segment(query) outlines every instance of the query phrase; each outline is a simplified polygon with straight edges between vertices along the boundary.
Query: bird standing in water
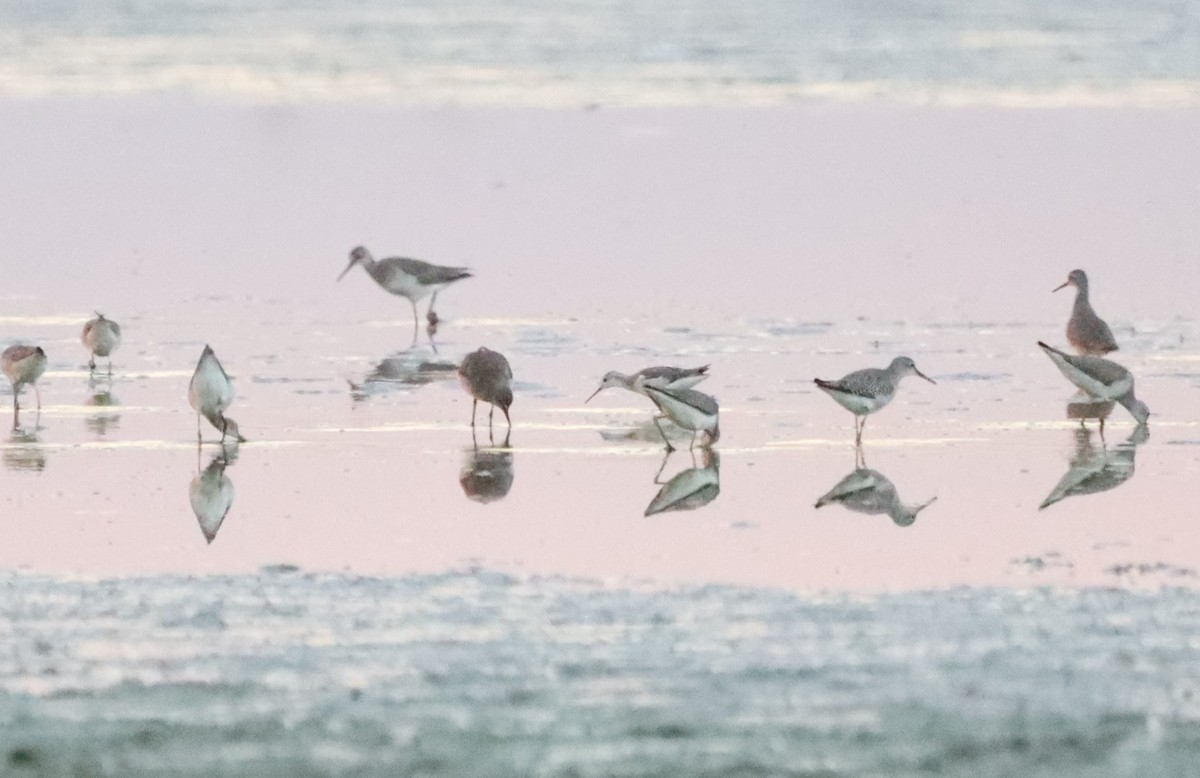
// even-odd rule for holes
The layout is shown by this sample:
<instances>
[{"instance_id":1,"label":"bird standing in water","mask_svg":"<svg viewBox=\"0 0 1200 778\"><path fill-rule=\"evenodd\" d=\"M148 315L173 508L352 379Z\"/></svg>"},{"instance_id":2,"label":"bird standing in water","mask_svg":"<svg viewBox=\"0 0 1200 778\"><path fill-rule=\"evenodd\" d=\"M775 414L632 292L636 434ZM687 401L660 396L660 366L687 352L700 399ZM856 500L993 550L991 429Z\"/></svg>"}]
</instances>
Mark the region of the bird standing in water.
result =
<instances>
[{"instance_id":1,"label":"bird standing in water","mask_svg":"<svg viewBox=\"0 0 1200 778\"><path fill-rule=\"evenodd\" d=\"M856 443L860 443L867 416L887 406L894 398L901 379L909 375L916 375L934 384L934 380L920 372L911 358L903 356L894 359L886 369L869 368L853 372L836 381L814 379L815 384L829 395L838 403L855 414Z\"/></svg>"},{"instance_id":2,"label":"bird standing in water","mask_svg":"<svg viewBox=\"0 0 1200 778\"><path fill-rule=\"evenodd\" d=\"M1079 354L1101 357L1110 352L1119 349L1109 325L1097 315L1090 304L1088 277L1083 270L1077 269L1070 272L1067 281L1052 291L1056 292L1068 286L1075 286L1076 293L1071 316L1068 322L1066 333L1067 339Z\"/></svg>"},{"instance_id":3,"label":"bird standing in water","mask_svg":"<svg viewBox=\"0 0 1200 778\"><path fill-rule=\"evenodd\" d=\"M349 264L339 277L339 281L357 264L361 265L380 287L389 292L407 298L412 306L414 319L414 344L419 332L419 322L416 303L432 293L427 317L431 330L436 327L438 319L434 309L438 292L455 281L471 277L471 273L467 268L440 266L412 258L392 257L376 261L365 247L359 246L351 251Z\"/></svg>"},{"instance_id":4,"label":"bird standing in water","mask_svg":"<svg viewBox=\"0 0 1200 778\"><path fill-rule=\"evenodd\" d=\"M713 397L693 389L667 390L648 384L644 386L646 395L655 403L662 415L653 419L665 443L668 452L675 450L659 423L659 418L668 418L678 426L694 432L690 448L695 446L696 433L703 431L708 435L704 447L710 447L720 438L719 417L719 405Z\"/></svg>"},{"instance_id":5,"label":"bird standing in water","mask_svg":"<svg viewBox=\"0 0 1200 778\"><path fill-rule=\"evenodd\" d=\"M589 401L606 388L619 387L648 397L645 386L652 386L662 389L674 390L689 389L708 378L707 372L709 364L696 368L682 368L666 366L648 367L629 375L615 371L611 371L605 374L598 389L584 401Z\"/></svg>"},{"instance_id":6,"label":"bird standing in water","mask_svg":"<svg viewBox=\"0 0 1200 778\"><path fill-rule=\"evenodd\" d=\"M1134 396L1134 376L1128 369L1108 359L1087 355L1070 355L1039 341L1039 345L1069 381L1089 395L1100 400L1113 400L1125 407L1140 425L1146 424L1150 415L1148 407Z\"/></svg>"},{"instance_id":7,"label":"bird standing in water","mask_svg":"<svg viewBox=\"0 0 1200 778\"><path fill-rule=\"evenodd\" d=\"M81 334L81 341L88 349L91 354L88 365L90 370L96 370L95 357L109 357L119 346L121 342L121 329L118 323L107 318L97 311L96 317L85 324ZM109 358L109 374L113 367Z\"/></svg>"},{"instance_id":8,"label":"bird standing in water","mask_svg":"<svg viewBox=\"0 0 1200 778\"><path fill-rule=\"evenodd\" d=\"M206 345L189 384L188 398L191 406L197 413L197 435L198 443L202 442L200 420L201 416L209 420L214 427L222 432L221 442L224 442L227 436L231 436L238 442L245 442L245 438L241 436L236 422L223 414L234 400L234 390L232 382L210 346Z\"/></svg>"},{"instance_id":9,"label":"bird standing in water","mask_svg":"<svg viewBox=\"0 0 1200 778\"><path fill-rule=\"evenodd\" d=\"M25 345L14 345L5 349L0 356L0 367L12 384L14 408L14 429L16 426L20 408L18 399L21 388L26 384L33 385L37 401L37 410L41 409L40 391L35 383L47 367L47 358L42 348Z\"/></svg>"},{"instance_id":10,"label":"bird standing in water","mask_svg":"<svg viewBox=\"0 0 1200 778\"><path fill-rule=\"evenodd\" d=\"M474 428L477 405L480 400L490 403L493 407L489 413L489 431L492 427L492 421L495 407L501 407L511 431L511 419L509 415L509 408L514 400L511 385L513 374L507 359L501 354L481 346L479 349L466 355L458 370L461 385L473 398L471 427Z\"/></svg>"}]
</instances>

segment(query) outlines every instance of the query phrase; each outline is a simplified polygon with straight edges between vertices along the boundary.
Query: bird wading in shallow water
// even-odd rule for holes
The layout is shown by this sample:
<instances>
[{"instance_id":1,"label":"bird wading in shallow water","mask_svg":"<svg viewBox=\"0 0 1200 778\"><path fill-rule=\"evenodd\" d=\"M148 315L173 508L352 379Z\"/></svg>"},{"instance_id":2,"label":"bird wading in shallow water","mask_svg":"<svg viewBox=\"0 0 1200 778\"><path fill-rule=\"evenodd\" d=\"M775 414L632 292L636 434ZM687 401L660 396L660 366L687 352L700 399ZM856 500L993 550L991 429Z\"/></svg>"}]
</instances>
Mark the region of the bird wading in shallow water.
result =
<instances>
[{"instance_id":1,"label":"bird wading in shallow water","mask_svg":"<svg viewBox=\"0 0 1200 778\"><path fill-rule=\"evenodd\" d=\"M668 418L678 426L694 432L690 448L695 446L696 433L705 432L708 436L703 446L708 447L715 443L720 438L719 419L719 407L717 401L711 396L692 389L668 390L645 384L645 393L653 401L662 414L653 419L666 445L668 452L674 449L658 421L662 418Z\"/></svg>"},{"instance_id":2,"label":"bird wading in shallow water","mask_svg":"<svg viewBox=\"0 0 1200 778\"><path fill-rule=\"evenodd\" d=\"M47 367L47 358L42 348L25 345L14 345L5 349L0 356L0 366L12 385L14 409L14 429L17 424L17 416L20 410L19 395L21 388L27 384L33 385L39 412L41 408L40 391L35 383Z\"/></svg>"},{"instance_id":3,"label":"bird wading in shallow water","mask_svg":"<svg viewBox=\"0 0 1200 778\"><path fill-rule=\"evenodd\" d=\"M886 369L869 368L853 372L836 381L814 379L815 384L829 395L840 405L853 413L855 417L856 443L860 443L867 416L887 406L894 398L901 379L909 375L919 376L932 384L937 383L919 371L911 358L902 356L894 359Z\"/></svg>"},{"instance_id":4,"label":"bird wading in shallow water","mask_svg":"<svg viewBox=\"0 0 1200 778\"><path fill-rule=\"evenodd\" d=\"M88 368L94 371L96 366L95 357L109 357L109 370L111 374L111 355L119 346L121 342L121 329L118 323L107 318L97 311L96 317L85 324L81 334L81 340L90 353Z\"/></svg>"},{"instance_id":5,"label":"bird wading in shallow water","mask_svg":"<svg viewBox=\"0 0 1200 778\"><path fill-rule=\"evenodd\" d=\"M1088 277L1083 270L1077 269L1070 272L1067 281L1051 291L1056 292L1068 286L1075 286L1076 293L1071 316L1068 322L1066 333L1068 342L1082 355L1102 356L1119 348L1108 324L1097 315L1090 304Z\"/></svg>"},{"instance_id":6,"label":"bird wading in shallow water","mask_svg":"<svg viewBox=\"0 0 1200 778\"><path fill-rule=\"evenodd\" d=\"M419 321L416 303L427 296L432 295L427 314L431 331L436 327L438 319L434 309L438 292L453 282L473 276L467 268L439 266L416 259L397 257L386 258L377 261L365 247L359 246L351 251L349 264L339 277L338 282L357 264L362 266L381 288L391 293L408 299L412 306L414 319L414 343L419 333Z\"/></svg>"},{"instance_id":7,"label":"bird wading in shallow water","mask_svg":"<svg viewBox=\"0 0 1200 778\"><path fill-rule=\"evenodd\" d=\"M1134 396L1134 376L1128 369L1110 360L1101 357L1085 355L1069 355L1040 341L1038 344L1070 382L1091 396L1100 400L1113 400L1126 408L1140 425L1146 424L1150 415L1148 407Z\"/></svg>"},{"instance_id":8,"label":"bird wading in shallow water","mask_svg":"<svg viewBox=\"0 0 1200 778\"><path fill-rule=\"evenodd\" d=\"M197 413L197 437L198 443L202 442L200 416L204 417L218 430L222 433L221 442L224 442L227 436L231 436L238 442L245 442L245 438L241 436L236 422L224 414L234 399L234 390L232 382L210 346L206 345L202 353L189 385L188 397L190 405Z\"/></svg>"},{"instance_id":9,"label":"bird wading in shallow water","mask_svg":"<svg viewBox=\"0 0 1200 778\"><path fill-rule=\"evenodd\" d=\"M605 374L598 388L584 402L588 402L605 389L615 387L622 388L648 397L645 387L650 386L671 390L689 389L708 378L707 372L709 364L696 368L683 368L664 366L648 367L628 375L613 370Z\"/></svg>"},{"instance_id":10,"label":"bird wading in shallow water","mask_svg":"<svg viewBox=\"0 0 1200 778\"><path fill-rule=\"evenodd\" d=\"M461 385L473 399L471 427L475 427L477 404L481 400L493 406L489 413L489 432L492 427L493 416L495 407L501 407L511 432L511 419L509 415L509 408L514 400L511 385L513 373L507 360L501 353L483 347L464 356L458 371Z\"/></svg>"}]
</instances>

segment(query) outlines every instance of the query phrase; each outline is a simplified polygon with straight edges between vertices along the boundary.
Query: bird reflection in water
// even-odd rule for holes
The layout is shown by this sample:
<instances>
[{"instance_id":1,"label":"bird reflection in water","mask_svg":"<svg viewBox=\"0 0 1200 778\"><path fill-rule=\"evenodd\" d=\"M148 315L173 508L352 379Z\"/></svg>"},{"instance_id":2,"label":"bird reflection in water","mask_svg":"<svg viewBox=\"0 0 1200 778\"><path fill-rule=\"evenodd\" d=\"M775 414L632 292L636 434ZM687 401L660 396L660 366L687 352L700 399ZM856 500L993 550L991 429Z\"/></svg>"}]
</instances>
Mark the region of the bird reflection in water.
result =
<instances>
[{"instance_id":1,"label":"bird reflection in water","mask_svg":"<svg viewBox=\"0 0 1200 778\"><path fill-rule=\"evenodd\" d=\"M466 497L474 501L487 504L504 498L511 490L514 478L513 461L513 453L507 435L502 445L481 448L476 444L473 435L473 446L464 450L464 459L458 480Z\"/></svg>"},{"instance_id":2,"label":"bird reflection in water","mask_svg":"<svg viewBox=\"0 0 1200 778\"><path fill-rule=\"evenodd\" d=\"M227 443L221 445L218 453L213 456L208 465L203 471L199 471L200 463L198 457L197 466L198 473L191 481L189 487L189 502L207 543L211 544L216 536L232 506L234 495L234 486L232 480L225 473L226 468L236 460L238 451L237 443Z\"/></svg>"},{"instance_id":3,"label":"bird reflection in water","mask_svg":"<svg viewBox=\"0 0 1200 778\"><path fill-rule=\"evenodd\" d=\"M415 388L437 381L453 379L457 374L458 365L453 362L436 358L436 349L433 355L418 349L409 349L389 356L380 361L360 383L350 382L351 394L355 403L364 401L371 396L398 388Z\"/></svg>"},{"instance_id":4,"label":"bird reflection in water","mask_svg":"<svg viewBox=\"0 0 1200 778\"><path fill-rule=\"evenodd\" d=\"M861 447L856 447L856 467L815 502L815 509L836 503L852 511L869 515L887 514L896 526L907 527L914 523L918 514L936 500L936 496L923 503L911 505L902 502L894 484L879 471L867 468Z\"/></svg>"},{"instance_id":5,"label":"bird reflection in water","mask_svg":"<svg viewBox=\"0 0 1200 778\"><path fill-rule=\"evenodd\" d=\"M46 466L47 458L38 433L38 429L36 425L30 428L14 427L11 432L7 443L3 448L3 461L6 468L16 471L35 472L43 472Z\"/></svg>"},{"instance_id":6,"label":"bird reflection in water","mask_svg":"<svg viewBox=\"0 0 1200 778\"><path fill-rule=\"evenodd\" d=\"M697 466L695 450L691 452L693 467L681 471L664 483L660 478L672 453L668 451L654 479L654 484L660 484L661 488L644 512L644 517L667 512L694 510L704 506L716 499L720 492L719 474L720 460L718 451L708 447L699 448L701 462Z\"/></svg>"},{"instance_id":7,"label":"bird reflection in water","mask_svg":"<svg viewBox=\"0 0 1200 778\"><path fill-rule=\"evenodd\" d=\"M105 436L109 430L118 428L120 419L119 402L112 391L112 382L111 377L105 377L99 378L93 374L89 380L89 389L92 393L83 403L95 410L84 419L86 428L98 436Z\"/></svg>"},{"instance_id":8,"label":"bird reflection in water","mask_svg":"<svg viewBox=\"0 0 1200 778\"><path fill-rule=\"evenodd\" d=\"M1104 435L1105 421L1112 413L1116 405L1115 400L1103 400L1084 396L1083 399L1075 400L1067 403L1066 409L1067 419L1079 420L1081 429L1085 427L1088 420L1098 420L1101 440L1103 441Z\"/></svg>"},{"instance_id":9,"label":"bird reflection in water","mask_svg":"<svg viewBox=\"0 0 1200 778\"><path fill-rule=\"evenodd\" d=\"M1039 511L1069 497L1097 493L1113 489L1130 479L1134 475L1136 448L1149 439L1149 428L1145 425L1139 425L1127 440L1109 449L1103 440L1103 432L1101 428L1101 444L1098 448L1092 441L1093 430L1083 427L1073 430L1075 449L1067 472L1040 505Z\"/></svg>"}]
</instances>

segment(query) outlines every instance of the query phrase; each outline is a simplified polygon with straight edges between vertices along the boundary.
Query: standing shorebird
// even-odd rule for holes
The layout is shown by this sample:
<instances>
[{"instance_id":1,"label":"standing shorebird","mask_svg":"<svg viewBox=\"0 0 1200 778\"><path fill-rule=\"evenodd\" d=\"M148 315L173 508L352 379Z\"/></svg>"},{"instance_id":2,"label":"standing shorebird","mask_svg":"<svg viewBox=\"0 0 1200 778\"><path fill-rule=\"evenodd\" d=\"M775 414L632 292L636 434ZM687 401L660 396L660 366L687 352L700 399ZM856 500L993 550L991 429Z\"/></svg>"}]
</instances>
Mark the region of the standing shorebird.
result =
<instances>
[{"instance_id":1,"label":"standing shorebird","mask_svg":"<svg viewBox=\"0 0 1200 778\"><path fill-rule=\"evenodd\" d=\"M693 431L693 435L690 448L695 446L696 433L703 431L708 434L704 446L709 447L720 438L718 403L713 397L692 389L669 390L646 384L644 388L646 394L657 406L662 415L654 417L654 422L666 444L668 452L675 450L658 421L662 418L668 418L682 428Z\"/></svg>"},{"instance_id":2,"label":"standing shorebird","mask_svg":"<svg viewBox=\"0 0 1200 778\"><path fill-rule=\"evenodd\" d=\"M645 386L652 386L662 389L672 390L689 389L708 378L707 372L709 364L696 368L682 368L666 366L648 367L629 375L614 371L608 372L603 378L598 389L584 401L588 402L603 390L612 387L619 387L646 396Z\"/></svg>"},{"instance_id":3,"label":"standing shorebird","mask_svg":"<svg viewBox=\"0 0 1200 778\"><path fill-rule=\"evenodd\" d=\"M936 385L934 380L920 372L911 358L903 356L894 359L886 369L865 369L853 372L836 381L814 379L815 384L829 395L840 405L855 414L856 443L860 443L867 416L887 406L894 398L901 379L909 375L916 375Z\"/></svg>"},{"instance_id":4,"label":"standing shorebird","mask_svg":"<svg viewBox=\"0 0 1200 778\"><path fill-rule=\"evenodd\" d=\"M121 342L121 329L118 323L106 318L102 313L96 312L96 318L89 321L85 324L81 334L81 341L91 354L88 365L90 370L96 370L95 357L109 357L109 374L112 368L111 355L119 346Z\"/></svg>"},{"instance_id":5,"label":"standing shorebird","mask_svg":"<svg viewBox=\"0 0 1200 778\"><path fill-rule=\"evenodd\" d=\"M473 276L467 268L439 266L416 259L395 257L376 261L365 247L359 246L351 251L349 264L339 277L338 282L357 264L361 264L378 285L388 292L407 298L413 307L414 323L414 343L419 331L419 322L416 303L432 293L432 297L427 313L427 319L431 327L436 327L438 319L434 309L438 292L453 282Z\"/></svg>"},{"instance_id":6,"label":"standing shorebird","mask_svg":"<svg viewBox=\"0 0 1200 778\"><path fill-rule=\"evenodd\" d=\"M1082 355L1102 356L1119 348L1108 324L1097 315L1090 304L1088 279L1086 273L1080 269L1071 271L1066 282L1051 291L1055 292L1068 286L1075 286L1076 293L1071 316L1068 322L1066 333L1068 341Z\"/></svg>"},{"instance_id":7,"label":"standing shorebird","mask_svg":"<svg viewBox=\"0 0 1200 778\"><path fill-rule=\"evenodd\" d=\"M0 356L0 366L12 385L14 404L14 427L16 426L20 408L18 399L21 388L26 384L33 385L37 401L37 410L41 409L40 391L35 383L47 367L47 358L42 348L23 345L14 345L5 349Z\"/></svg>"},{"instance_id":8,"label":"standing shorebird","mask_svg":"<svg viewBox=\"0 0 1200 778\"><path fill-rule=\"evenodd\" d=\"M1038 344L1070 382L1093 397L1102 400L1113 400L1125 407L1140 425L1146 424L1151 412L1144 403L1136 399L1134 391L1134 377L1128 369L1110 360L1095 356L1084 355L1078 356L1067 354L1040 341Z\"/></svg>"},{"instance_id":9,"label":"standing shorebird","mask_svg":"<svg viewBox=\"0 0 1200 778\"><path fill-rule=\"evenodd\" d=\"M221 442L224 442L227 436L232 436L238 442L245 442L245 438L241 436L236 422L223 414L234 400L234 386L210 346L206 345L189 384L188 398L191 406L197 413L197 434L198 444L202 441L200 417L207 418L214 427L222 432Z\"/></svg>"},{"instance_id":10,"label":"standing shorebird","mask_svg":"<svg viewBox=\"0 0 1200 778\"><path fill-rule=\"evenodd\" d=\"M458 370L461 385L473 398L471 427L475 427L477 405L480 400L491 404L492 408L489 413L489 431L491 430L494 411L496 406L501 407L511 432L511 419L509 415L509 408L514 400L511 385L513 374L507 359L501 354L481 346L479 349L466 355Z\"/></svg>"}]
</instances>

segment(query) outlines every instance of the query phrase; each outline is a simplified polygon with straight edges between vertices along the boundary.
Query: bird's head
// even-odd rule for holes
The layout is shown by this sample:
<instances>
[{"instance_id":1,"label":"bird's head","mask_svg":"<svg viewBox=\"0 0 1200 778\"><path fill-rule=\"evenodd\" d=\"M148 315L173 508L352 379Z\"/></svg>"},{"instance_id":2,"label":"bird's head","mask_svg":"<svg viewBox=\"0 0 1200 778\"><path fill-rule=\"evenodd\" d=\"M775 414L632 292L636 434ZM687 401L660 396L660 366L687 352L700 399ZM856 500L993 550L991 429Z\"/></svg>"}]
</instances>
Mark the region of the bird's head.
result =
<instances>
[{"instance_id":1,"label":"bird's head","mask_svg":"<svg viewBox=\"0 0 1200 778\"><path fill-rule=\"evenodd\" d=\"M349 263L337 279L339 281L357 264L365 264L370 258L370 254L366 248L362 246L358 246L350 252Z\"/></svg>"}]
</instances>

